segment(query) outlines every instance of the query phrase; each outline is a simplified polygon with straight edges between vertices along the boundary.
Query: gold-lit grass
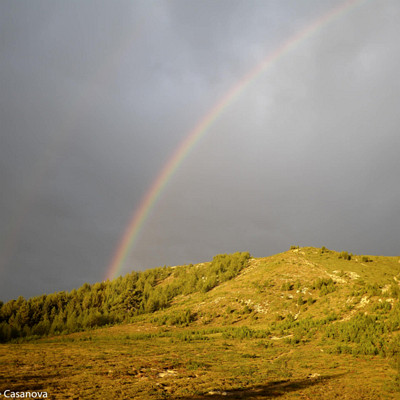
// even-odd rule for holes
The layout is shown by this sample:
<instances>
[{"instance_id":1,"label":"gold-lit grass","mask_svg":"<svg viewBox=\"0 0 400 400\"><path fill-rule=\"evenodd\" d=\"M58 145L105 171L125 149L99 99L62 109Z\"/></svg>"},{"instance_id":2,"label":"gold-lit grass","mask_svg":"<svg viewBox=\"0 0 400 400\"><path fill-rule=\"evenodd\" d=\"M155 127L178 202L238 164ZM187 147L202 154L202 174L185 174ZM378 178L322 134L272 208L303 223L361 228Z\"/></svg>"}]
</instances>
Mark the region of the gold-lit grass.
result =
<instances>
[{"instance_id":1,"label":"gold-lit grass","mask_svg":"<svg viewBox=\"0 0 400 400\"><path fill-rule=\"evenodd\" d=\"M278 397L282 399L332 399L336 398L357 399L396 399L399 395L390 388L395 372L388 360L380 357L354 357L350 355L334 355L326 353L327 347L316 345L316 341L292 345L282 340L261 339L253 338L241 339L224 337L223 328L203 330L195 335L190 328L163 330L146 329L141 336L136 325L118 327L18 344L7 344L0 346L0 390L46 390L52 399L160 399L165 398L178 399L239 398L264 399Z\"/></svg>"}]
</instances>

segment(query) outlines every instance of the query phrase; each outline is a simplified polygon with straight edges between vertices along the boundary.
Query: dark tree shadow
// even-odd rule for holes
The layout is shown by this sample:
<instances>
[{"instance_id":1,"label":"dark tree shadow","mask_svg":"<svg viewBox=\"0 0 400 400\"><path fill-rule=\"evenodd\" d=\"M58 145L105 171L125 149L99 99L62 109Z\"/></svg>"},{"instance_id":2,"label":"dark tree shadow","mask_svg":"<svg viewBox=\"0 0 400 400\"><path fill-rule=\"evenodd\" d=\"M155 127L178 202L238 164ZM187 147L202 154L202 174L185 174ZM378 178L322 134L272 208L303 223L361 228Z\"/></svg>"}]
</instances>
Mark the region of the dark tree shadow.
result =
<instances>
[{"instance_id":1,"label":"dark tree shadow","mask_svg":"<svg viewBox=\"0 0 400 400\"><path fill-rule=\"evenodd\" d=\"M315 378L309 378L298 380L282 380L269 382L264 385L258 385L246 388L236 389L227 391L223 394L220 392L209 393L201 395L197 395L186 397L179 397L179 400L202 400L245 399L260 398L271 399L279 397L289 392L293 392L305 389L312 386L321 384L332 379L336 379L345 374L338 374L336 375L332 375Z\"/></svg>"}]
</instances>

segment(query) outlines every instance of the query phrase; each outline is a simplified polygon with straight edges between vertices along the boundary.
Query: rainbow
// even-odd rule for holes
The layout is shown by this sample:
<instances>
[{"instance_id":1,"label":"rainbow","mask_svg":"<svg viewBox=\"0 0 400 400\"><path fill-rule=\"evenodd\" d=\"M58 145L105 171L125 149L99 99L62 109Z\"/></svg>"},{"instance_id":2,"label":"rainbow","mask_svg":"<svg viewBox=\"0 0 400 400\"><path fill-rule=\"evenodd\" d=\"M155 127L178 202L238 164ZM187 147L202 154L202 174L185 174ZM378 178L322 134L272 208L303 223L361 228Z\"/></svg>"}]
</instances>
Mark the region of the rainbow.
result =
<instances>
[{"instance_id":1,"label":"rainbow","mask_svg":"<svg viewBox=\"0 0 400 400\"><path fill-rule=\"evenodd\" d=\"M277 61L298 44L309 37L328 23L354 8L355 6L367 0L348 0L328 12L299 32L290 38L281 46L265 58L254 68L249 72L235 85L220 100L200 121L189 133L172 155L146 193L131 219L119 244L112 260L107 270L105 279L112 279L118 276L121 272L125 262L128 256L132 250L146 220L161 194L173 175L191 151L206 133L208 129L234 101L238 98L248 85L258 78L272 63Z\"/></svg>"}]
</instances>

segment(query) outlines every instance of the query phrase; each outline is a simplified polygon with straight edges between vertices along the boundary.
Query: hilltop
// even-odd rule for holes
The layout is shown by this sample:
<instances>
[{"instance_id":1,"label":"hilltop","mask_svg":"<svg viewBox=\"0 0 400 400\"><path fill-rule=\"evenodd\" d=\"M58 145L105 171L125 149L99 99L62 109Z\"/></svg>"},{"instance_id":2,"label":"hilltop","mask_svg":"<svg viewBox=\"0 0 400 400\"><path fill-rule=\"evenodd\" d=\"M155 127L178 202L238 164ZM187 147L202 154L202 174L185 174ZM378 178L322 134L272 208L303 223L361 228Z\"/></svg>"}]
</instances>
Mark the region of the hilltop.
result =
<instances>
[{"instance_id":1,"label":"hilltop","mask_svg":"<svg viewBox=\"0 0 400 400\"><path fill-rule=\"evenodd\" d=\"M0 392L13 385L20 387L22 382L36 382L36 389L47 389L58 398L69 398L66 391L77 398L174 398L178 399L229 398L296 398L329 399L337 396L350 399L398 398L400 383L399 355L400 351L400 257L354 255L322 248L293 247L286 252L263 258L252 258L248 252L214 256L212 261L191 265L158 268L138 273L134 272L115 280L85 286L68 293L62 292L26 300L22 298L4 304L0 309L0 340L15 342L0 346ZM35 378L29 371L36 364Z\"/></svg>"}]
</instances>

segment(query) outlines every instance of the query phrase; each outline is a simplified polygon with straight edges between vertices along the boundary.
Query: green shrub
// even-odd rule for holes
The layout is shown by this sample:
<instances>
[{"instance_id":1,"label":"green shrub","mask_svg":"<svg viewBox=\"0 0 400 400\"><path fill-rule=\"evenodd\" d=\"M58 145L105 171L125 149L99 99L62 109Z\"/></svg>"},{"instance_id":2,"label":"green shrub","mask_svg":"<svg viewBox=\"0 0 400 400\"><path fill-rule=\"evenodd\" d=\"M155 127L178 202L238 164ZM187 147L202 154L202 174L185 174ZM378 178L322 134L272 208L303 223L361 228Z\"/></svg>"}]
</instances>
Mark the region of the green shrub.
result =
<instances>
[{"instance_id":1,"label":"green shrub","mask_svg":"<svg viewBox=\"0 0 400 400\"><path fill-rule=\"evenodd\" d=\"M307 300L307 304L310 306L316 302L316 300L311 297L308 297Z\"/></svg>"},{"instance_id":2,"label":"green shrub","mask_svg":"<svg viewBox=\"0 0 400 400\"><path fill-rule=\"evenodd\" d=\"M246 326L241 326L243 327L234 327L226 328L224 332L223 333L223 338L227 339L231 338L232 339L244 339L257 338L261 339L262 338L266 338L269 336L270 332L265 330L257 330L251 329Z\"/></svg>"},{"instance_id":3,"label":"green shrub","mask_svg":"<svg viewBox=\"0 0 400 400\"><path fill-rule=\"evenodd\" d=\"M286 282L282 284L281 289L282 290L286 291L290 291L294 289L294 287L293 283L287 282Z\"/></svg>"},{"instance_id":4,"label":"green shrub","mask_svg":"<svg viewBox=\"0 0 400 400\"><path fill-rule=\"evenodd\" d=\"M393 297L399 299L400 297L400 288L398 284L394 282L393 281L390 287L390 293L391 297Z\"/></svg>"},{"instance_id":5,"label":"green shrub","mask_svg":"<svg viewBox=\"0 0 400 400\"><path fill-rule=\"evenodd\" d=\"M243 314L249 314L253 312L252 308L247 305L245 305L245 307L243 309Z\"/></svg>"},{"instance_id":6,"label":"green shrub","mask_svg":"<svg viewBox=\"0 0 400 400\"><path fill-rule=\"evenodd\" d=\"M330 278L319 278L318 280L314 281L312 285L312 289L316 289L320 291L319 294L322 296L324 296L335 291L336 287L334 281Z\"/></svg>"},{"instance_id":7,"label":"green shrub","mask_svg":"<svg viewBox=\"0 0 400 400\"><path fill-rule=\"evenodd\" d=\"M347 260L351 260L352 256L352 254L350 254L346 251L343 251L339 254L338 258L341 259Z\"/></svg>"},{"instance_id":8,"label":"green shrub","mask_svg":"<svg viewBox=\"0 0 400 400\"><path fill-rule=\"evenodd\" d=\"M352 348L352 354L357 355L361 354L366 355L370 355L385 354L385 344L383 339L383 335L388 332L387 326L380 321L377 316L358 314L355 317L348 321L329 325L326 330L326 337L334 339L344 343L354 343L357 345Z\"/></svg>"}]
</instances>

